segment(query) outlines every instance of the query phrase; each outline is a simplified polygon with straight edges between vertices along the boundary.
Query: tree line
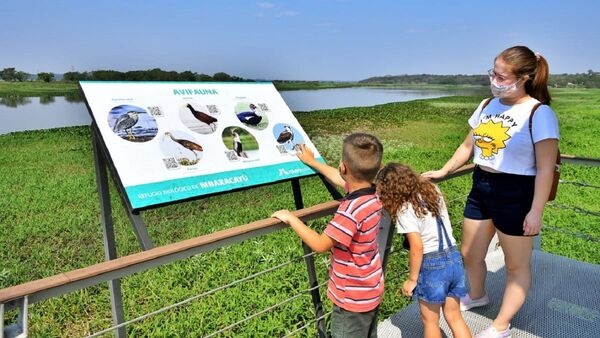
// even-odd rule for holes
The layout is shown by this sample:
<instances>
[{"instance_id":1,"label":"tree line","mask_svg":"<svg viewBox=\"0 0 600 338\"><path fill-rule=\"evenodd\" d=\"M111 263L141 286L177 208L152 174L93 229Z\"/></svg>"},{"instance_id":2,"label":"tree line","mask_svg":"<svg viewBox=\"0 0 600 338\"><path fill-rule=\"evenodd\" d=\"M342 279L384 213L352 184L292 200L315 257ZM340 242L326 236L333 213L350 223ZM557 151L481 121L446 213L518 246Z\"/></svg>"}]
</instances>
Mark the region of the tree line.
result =
<instances>
[{"instance_id":1,"label":"tree line","mask_svg":"<svg viewBox=\"0 0 600 338\"><path fill-rule=\"evenodd\" d=\"M206 74L189 71L178 72L174 71L166 71L158 68L147 70L139 70L123 72L112 70L98 70L87 72L72 71L63 74L62 80L69 82L88 80L93 81L198 81L233 82L252 81L237 76L233 76L223 72L217 72L211 76ZM20 82L34 80L48 82L54 81L56 78L54 73L48 72L43 72L37 73L35 77L31 74L17 70L14 68L5 68L0 71L0 78L5 81Z\"/></svg>"},{"instance_id":2,"label":"tree line","mask_svg":"<svg viewBox=\"0 0 600 338\"><path fill-rule=\"evenodd\" d=\"M370 84L393 84L412 85L423 84L446 85L478 85L485 86L489 85L489 79L488 75L445 75L423 74L417 74L415 75L391 75L372 77L359 81L359 83ZM600 88L600 72L596 72L590 69L586 73L566 74L551 74L548 82L550 87L573 87L596 88Z\"/></svg>"}]
</instances>

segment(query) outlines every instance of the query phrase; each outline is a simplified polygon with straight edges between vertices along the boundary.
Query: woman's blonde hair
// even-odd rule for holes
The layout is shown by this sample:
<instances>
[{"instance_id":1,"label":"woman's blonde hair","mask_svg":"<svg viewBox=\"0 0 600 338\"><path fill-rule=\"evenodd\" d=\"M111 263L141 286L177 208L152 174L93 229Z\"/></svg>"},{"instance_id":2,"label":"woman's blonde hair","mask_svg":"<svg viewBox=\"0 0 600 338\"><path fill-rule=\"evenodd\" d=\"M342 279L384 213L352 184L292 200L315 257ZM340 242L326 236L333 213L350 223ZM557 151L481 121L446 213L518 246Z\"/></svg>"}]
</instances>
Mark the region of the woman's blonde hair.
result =
<instances>
[{"instance_id":1,"label":"woman's blonde hair","mask_svg":"<svg viewBox=\"0 0 600 338\"><path fill-rule=\"evenodd\" d=\"M503 51L495 58L503 60L510 68L512 72L519 78L529 75L529 79L525 82L525 90L528 95L535 98L542 103L549 105L551 101L551 97L548 89L549 67L545 58L539 54L535 53L526 46L514 46Z\"/></svg>"}]
</instances>

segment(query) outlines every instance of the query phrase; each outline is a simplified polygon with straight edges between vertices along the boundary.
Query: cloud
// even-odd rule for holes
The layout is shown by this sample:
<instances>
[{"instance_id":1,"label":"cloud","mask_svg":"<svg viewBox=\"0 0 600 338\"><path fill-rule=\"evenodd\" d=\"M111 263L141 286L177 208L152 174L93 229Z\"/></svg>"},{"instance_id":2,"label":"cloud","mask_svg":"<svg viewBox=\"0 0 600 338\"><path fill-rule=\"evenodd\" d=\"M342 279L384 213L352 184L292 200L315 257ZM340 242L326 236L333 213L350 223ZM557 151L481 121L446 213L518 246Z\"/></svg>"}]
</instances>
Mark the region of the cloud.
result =
<instances>
[{"instance_id":1,"label":"cloud","mask_svg":"<svg viewBox=\"0 0 600 338\"><path fill-rule=\"evenodd\" d=\"M275 5L272 3L265 2L264 2L257 3L257 6L263 8L273 8Z\"/></svg>"},{"instance_id":2,"label":"cloud","mask_svg":"<svg viewBox=\"0 0 600 338\"><path fill-rule=\"evenodd\" d=\"M290 10L286 10L286 11L278 13L276 16L279 17L293 17L299 15L299 12L294 11Z\"/></svg>"}]
</instances>

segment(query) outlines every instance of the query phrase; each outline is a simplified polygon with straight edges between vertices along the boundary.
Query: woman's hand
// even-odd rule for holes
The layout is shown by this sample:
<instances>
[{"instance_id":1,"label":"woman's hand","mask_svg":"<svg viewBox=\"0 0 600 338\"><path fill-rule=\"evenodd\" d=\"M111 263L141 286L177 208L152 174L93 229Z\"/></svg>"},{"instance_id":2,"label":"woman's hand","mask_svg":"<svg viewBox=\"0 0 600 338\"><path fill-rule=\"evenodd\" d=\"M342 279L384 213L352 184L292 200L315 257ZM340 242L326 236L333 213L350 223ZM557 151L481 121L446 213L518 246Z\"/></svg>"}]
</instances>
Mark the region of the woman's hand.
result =
<instances>
[{"instance_id":1,"label":"woman's hand","mask_svg":"<svg viewBox=\"0 0 600 338\"><path fill-rule=\"evenodd\" d=\"M530 236L537 235L540 231L542 224L543 215L543 211L538 211L531 209L526 216L523 224L524 236Z\"/></svg>"},{"instance_id":2,"label":"woman's hand","mask_svg":"<svg viewBox=\"0 0 600 338\"><path fill-rule=\"evenodd\" d=\"M448 172L442 169L433 171L428 171L420 175L423 176L423 177L431 179L439 179L445 177L448 173Z\"/></svg>"},{"instance_id":3,"label":"woman's hand","mask_svg":"<svg viewBox=\"0 0 600 338\"><path fill-rule=\"evenodd\" d=\"M403 284L402 291L405 296L412 296L413 294L414 289L416 288L417 282L409 279L407 279Z\"/></svg>"}]
</instances>

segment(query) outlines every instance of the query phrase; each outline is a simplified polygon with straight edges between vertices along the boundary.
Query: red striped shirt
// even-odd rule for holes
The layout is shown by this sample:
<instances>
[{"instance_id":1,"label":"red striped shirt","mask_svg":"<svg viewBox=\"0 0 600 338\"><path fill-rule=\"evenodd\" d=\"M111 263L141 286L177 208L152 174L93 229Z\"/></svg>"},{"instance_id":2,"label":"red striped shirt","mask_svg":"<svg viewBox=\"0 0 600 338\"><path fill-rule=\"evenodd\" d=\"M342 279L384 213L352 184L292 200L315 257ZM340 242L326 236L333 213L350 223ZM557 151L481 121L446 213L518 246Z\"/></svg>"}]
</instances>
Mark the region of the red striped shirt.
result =
<instances>
[{"instance_id":1,"label":"red striped shirt","mask_svg":"<svg viewBox=\"0 0 600 338\"><path fill-rule=\"evenodd\" d=\"M373 187L357 190L347 195L340 205L333 218L325 229L325 233L336 242L332 250L330 275L328 289L328 297L338 306L348 311L357 312L365 312L373 310L380 304L384 286L381 260L378 248L377 239L382 207Z\"/></svg>"}]
</instances>

